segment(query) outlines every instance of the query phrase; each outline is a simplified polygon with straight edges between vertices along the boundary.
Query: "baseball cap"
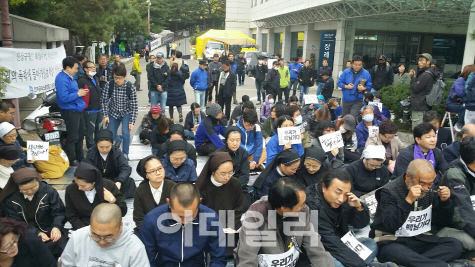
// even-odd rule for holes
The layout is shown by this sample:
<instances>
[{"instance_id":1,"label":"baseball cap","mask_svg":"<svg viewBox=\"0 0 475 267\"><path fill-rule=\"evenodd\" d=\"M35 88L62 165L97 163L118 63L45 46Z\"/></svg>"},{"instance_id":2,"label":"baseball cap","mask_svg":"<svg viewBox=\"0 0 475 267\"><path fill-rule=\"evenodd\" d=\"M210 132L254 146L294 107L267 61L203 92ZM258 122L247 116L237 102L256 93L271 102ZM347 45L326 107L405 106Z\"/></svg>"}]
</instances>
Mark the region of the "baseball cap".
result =
<instances>
[{"instance_id":1,"label":"baseball cap","mask_svg":"<svg viewBox=\"0 0 475 267\"><path fill-rule=\"evenodd\" d=\"M433 58L432 57L429 53L421 53L423 54L419 54L415 55L418 57L416 58L423 57L432 62Z\"/></svg>"},{"instance_id":2,"label":"baseball cap","mask_svg":"<svg viewBox=\"0 0 475 267\"><path fill-rule=\"evenodd\" d=\"M380 55L378 59L379 60L387 61L386 60L386 56L384 55Z\"/></svg>"},{"instance_id":3,"label":"baseball cap","mask_svg":"<svg viewBox=\"0 0 475 267\"><path fill-rule=\"evenodd\" d=\"M158 52L156 55L157 58L164 58L164 54L162 52Z\"/></svg>"},{"instance_id":4,"label":"baseball cap","mask_svg":"<svg viewBox=\"0 0 475 267\"><path fill-rule=\"evenodd\" d=\"M204 60L200 60L199 63L199 65L208 65L208 63Z\"/></svg>"},{"instance_id":5,"label":"baseball cap","mask_svg":"<svg viewBox=\"0 0 475 267\"><path fill-rule=\"evenodd\" d=\"M219 54L214 54L213 57L219 57Z\"/></svg>"}]
</instances>

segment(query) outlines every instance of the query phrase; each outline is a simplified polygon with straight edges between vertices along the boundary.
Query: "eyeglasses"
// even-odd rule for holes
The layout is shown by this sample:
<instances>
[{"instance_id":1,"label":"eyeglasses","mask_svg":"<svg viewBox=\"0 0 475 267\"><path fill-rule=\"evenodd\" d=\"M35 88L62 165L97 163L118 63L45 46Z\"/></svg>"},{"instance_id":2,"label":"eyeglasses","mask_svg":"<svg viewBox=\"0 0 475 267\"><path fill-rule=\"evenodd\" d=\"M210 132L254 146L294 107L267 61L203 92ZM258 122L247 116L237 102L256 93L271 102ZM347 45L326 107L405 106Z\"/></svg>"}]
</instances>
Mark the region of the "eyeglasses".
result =
<instances>
[{"instance_id":1,"label":"eyeglasses","mask_svg":"<svg viewBox=\"0 0 475 267\"><path fill-rule=\"evenodd\" d=\"M366 165L370 168L374 168L375 169L381 168L382 164L383 163L381 163L377 165L370 164L370 163L366 161Z\"/></svg>"},{"instance_id":2,"label":"eyeglasses","mask_svg":"<svg viewBox=\"0 0 475 267\"><path fill-rule=\"evenodd\" d=\"M232 177L234 174L234 172L229 172L231 173L223 173L219 174L218 172L218 176L223 179L224 179L228 177Z\"/></svg>"},{"instance_id":3,"label":"eyeglasses","mask_svg":"<svg viewBox=\"0 0 475 267\"><path fill-rule=\"evenodd\" d=\"M94 65L92 66L87 67L87 69L96 69L96 67Z\"/></svg>"},{"instance_id":4,"label":"eyeglasses","mask_svg":"<svg viewBox=\"0 0 475 267\"><path fill-rule=\"evenodd\" d=\"M170 158L170 162L176 162L174 163L184 162L186 159L186 157L182 158Z\"/></svg>"},{"instance_id":5,"label":"eyeglasses","mask_svg":"<svg viewBox=\"0 0 475 267\"><path fill-rule=\"evenodd\" d=\"M125 76L120 76L114 75L114 80L124 80L125 78Z\"/></svg>"},{"instance_id":6,"label":"eyeglasses","mask_svg":"<svg viewBox=\"0 0 475 267\"><path fill-rule=\"evenodd\" d=\"M16 235L16 237L14 237L11 243L8 247L5 252L1 251L0 250L0 254L10 254L14 248L14 245L19 243L18 242L20 237L20 235Z\"/></svg>"},{"instance_id":7,"label":"eyeglasses","mask_svg":"<svg viewBox=\"0 0 475 267\"><path fill-rule=\"evenodd\" d=\"M159 167L156 169L151 170L145 173L149 174L159 174L161 171L162 173L163 167Z\"/></svg>"},{"instance_id":8,"label":"eyeglasses","mask_svg":"<svg viewBox=\"0 0 475 267\"><path fill-rule=\"evenodd\" d=\"M304 164L305 167L309 170L318 170L322 167L320 166L312 165L308 164Z\"/></svg>"},{"instance_id":9,"label":"eyeglasses","mask_svg":"<svg viewBox=\"0 0 475 267\"><path fill-rule=\"evenodd\" d=\"M98 242L102 240L107 243L111 243L117 238L114 236L108 236L104 237L89 233L90 236L93 241ZM120 229L116 232L116 236Z\"/></svg>"},{"instance_id":10,"label":"eyeglasses","mask_svg":"<svg viewBox=\"0 0 475 267\"><path fill-rule=\"evenodd\" d=\"M19 191L22 193L30 192L30 191L32 192L38 189L39 188L39 184L31 188L27 189L20 189Z\"/></svg>"},{"instance_id":11,"label":"eyeglasses","mask_svg":"<svg viewBox=\"0 0 475 267\"><path fill-rule=\"evenodd\" d=\"M3 136L7 138L12 138L12 139L16 138L18 134L15 132L14 133Z\"/></svg>"}]
</instances>

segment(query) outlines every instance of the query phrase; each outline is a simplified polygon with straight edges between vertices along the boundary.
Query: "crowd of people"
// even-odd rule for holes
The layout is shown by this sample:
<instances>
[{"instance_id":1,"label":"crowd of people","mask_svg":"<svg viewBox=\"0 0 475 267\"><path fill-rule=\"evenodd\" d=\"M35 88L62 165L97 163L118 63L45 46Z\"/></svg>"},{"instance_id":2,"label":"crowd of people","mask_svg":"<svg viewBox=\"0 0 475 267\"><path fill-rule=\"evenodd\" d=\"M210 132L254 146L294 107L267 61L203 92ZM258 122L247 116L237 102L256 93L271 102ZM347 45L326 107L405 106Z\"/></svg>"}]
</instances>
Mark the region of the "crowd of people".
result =
<instances>
[{"instance_id":1,"label":"crowd of people","mask_svg":"<svg viewBox=\"0 0 475 267\"><path fill-rule=\"evenodd\" d=\"M137 87L126 79L127 71L119 62L112 68L101 55L98 72L93 62L86 60L81 65L86 75L74 80L80 62L71 56L63 59L63 70L56 78L58 104L67 126L67 143L64 148L74 171L74 181L66 188L63 202L58 191L45 181L23 150L25 144L11 123L14 105L6 101L2 101L0 115L0 214L0 266L57 266L59 260L61 266L226 266L231 257L237 266L473 266L475 262L475 213L472 202L475 188L475 124L462 124L454 143L447 129L440 127L440 114L424 107L420 123L414 117L413 144L406 145L397 137L398 127L384 106L379 90L388 84L409 82L415 97L411 105L421 104L423 83L432 59L427 53L419 56L419 71L406 75L404 65L398 67L399 74L392 75L383 55L378 60L379 64L369 71L363 69L361 57L355 56L336 82L343 91L342 103L332 97L333 82L327 60L316 77L306 61L300 66L296 60L288 67L277 59L271 71L264 65L257 65L255 76L258 96L264 102L259 109L246 94L230 113L237 84L242 85L244 80L232 55L205 62L187 78L186 64L177 50L170 69L160 52L147 67L150 89L151 108L142 121L139 138L152 149L137 163L136 172L144 179L138 184L130 177L132 170L128 161L130 134L138 118ZM182 87L188 78L195 91L195 100L184 120L177 124L173 119L173 108L187 103L172 101L169 119L165 114L163 97L172 96L171 87ZM307 104L302 98L316 80L319 90L317 103ZM123 223L122 218L127 212L126 198L133 198L133 219L135 227ZM197 170L197 155L208 157L202 171ZM369 226L369 236L356 238L353 233ZM473 75L464 69L459 79L468 82ZM458 79L451 92L463 98ZM329 138L339 139L333 146L325 142ZM85 138L88 154L82 153ZM300 89L300 99L295 95L297 85ZM122 136L116 133L122 123Z\"/></svg>"}]
</instances>

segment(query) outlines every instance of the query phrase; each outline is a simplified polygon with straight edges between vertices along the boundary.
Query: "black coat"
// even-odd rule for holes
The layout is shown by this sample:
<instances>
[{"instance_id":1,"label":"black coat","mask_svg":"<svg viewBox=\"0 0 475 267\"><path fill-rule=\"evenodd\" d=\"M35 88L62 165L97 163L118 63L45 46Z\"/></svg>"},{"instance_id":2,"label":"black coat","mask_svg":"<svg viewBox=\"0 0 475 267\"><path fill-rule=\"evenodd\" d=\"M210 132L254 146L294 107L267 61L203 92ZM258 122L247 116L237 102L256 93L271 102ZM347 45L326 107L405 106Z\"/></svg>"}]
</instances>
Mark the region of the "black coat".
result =
<instances>
[{"instance_id":1,"label":"black coat","mask_svg":"<svg viewBox=\"0 0 475 267\"><path fill-rule=\"evenodd\" d=\"M146 214L150 211L159 206L167 203L165 199L170 198L170 193L172 188L176 183L171 180L167 177L165 177L160 200L158 204L156 204L152 195L149 182L143 181L139 186L135 192L134 202L133 219L136 224L135 230L138 232L140 229L141 224Z\"/></svg>"},{"instance_id":2,"label":"black coat","mask_svg":"<svg viewBox=\"0 0 475 267\"><path fill-rule=\"evenodd\" d=\"M242 189L246 188L249 181L250 171L250 165L247 152L244 148L240 147L239 147L237 151L232 151L228 149L227 145L223 146L216 151L219 152L224 152L229 153L232 159L233 163L233 169L234 173L233 177L235 177L239 179L241 183Z\"/></svg>"},{"instance_id":3,"label":"black coat","mask_svg":"<svg viewBox=\"0 0 475 267\"><path fill-rule=\"evenodd\" d=\"M170 79L169 77L168 90L166 104L168 106L180 106L186 104L187 104L186 96L184 88L185 78L185 76L180 72L173 74L172 73Z\"/></svg>"},{"instance_id":4,"label":"black coat","mask_svg":"<svg viewBox=\"0 0 475 267\"><path fill-rule=\"evenodd\" d=\"M45 182L39 182L39 188L36 194L36 201L35 206L36 211L35 218L38 225L39 229L29 225L28 228L28 232L36 235L40 232L49 234L54 226L55 227L62 231L66 220L65 207L57 191ZM1 206L4 216L11 219L28 223L27 219L28 217L24 195L17 190L5 199Z\"/></svg>"},{"instance_id":5,"label":"black coat","mask_svg":"<svg viewBox=\"0 0 475 267\"><path fill-rule=\"evenodd\" d=\"M14 267L54 267L58 266L57 262L52 254L44 242L35 234L31 233L27 233L26 239L18 243L18 254L14 258Z\"/></svg>"},{"instance_id":6,"label":"black coat","mask_svg":"<svg viewBox=\"0 0 475 267\"><path fill-rule=\"evenodd\" d=\"M254 76L256 80L256 81L261 82L265 81L266 77L266 73L268 73L268 66L263 64L264 65L256 65L251 72Z\"/></svg>"},{"instance_id":7,"label":"black coat","mask_svg":"<svg viewBox=\"0 0 475 267\"><path fill-rule=\"evenodd\" d=\"M377 65L371 69L370 72L372 84L372 87L376 90L378 90L389 85L393 84L394 77L394 73L392 68L393 67L384 65L382 68ZM376 71L374 70L375 68L376 67Z\"/></svg>"},{"instance_id":8,"label":"black coat","mask_svg":"<svg viewBox=\"0 0 475 267\"><path fill-rule=\"evenodd\" d=\"M395 166L394 171L391 177L393 179L405 173L409 164L414 158L414 144L412 144L400 151L397 157ZM444 173L448 165L440 149L436 147L433 151L434 151L434 155L436 163L435 169L436 173L440 172ZM436 183L439 181L436 179Z\"/></svg>"},{"instance_id":9,"label":"black coat","mask_svg":"<svg viewBox=\"0 0 475 267\"><path fill-rule=\"evenodd\" d=\"M246 58L242 57L243 58L237 57L236 59L237 67L237 71L244 71L245 69L246 64L247 66L247 62Z\"/></svg>"},{"instance_id":10,"label":"black coat","mask_svg":"<svg viewBox=\"0 0 475 267\"><path fill-rule=\"evenodd\" d=\"M197 159L196 150L194 146L186 141L186 140L181 141L184 142L185 142L186 148L186 154L188 158L194 162L195 166L197 166ZM167 148L170 141L168 138L164 143L159 146L158 145L156 156L160 159L166 154Z\"/></svg>"},{"instance_id":11,"label":"black coat","mask_svg":"<svg viewBox=\"0 0 475 267\"><path fill-rule=\"evenodd\" d=\"M299 72L298 75L299 84L303 86L312 86L313 82L314 82L312 78L313 78L314 70L309 67L302 67Z\"/></svg>"},{"instance_id":12,"label":"black coat","mask_svg":"<svg viewBox=\"0 0 475 267\"><path fill-rule=\"evenodd\" d=\"M87 95L83 97L86 103L86 107L85 111L94 110L100 110L101 108L101 102L100 102L102 91L100 87L100 83L99 78L95 77L97 76L92 77L96 80L96 85L93 84L91 79L87 76L83 76L85 77L81 77L78 81L78 84L79 88L83 88L87 85L89 91Z\"/></svg>"},{"instance_id":13,"label":"black coat","mask_svg":"<svg viewBox=\"0 0 475 267\"><path fill-rule=\"evenodd\" d=\"M184 129L192 131L190 130L196 125L200 125L194 122L194 115L193 111L189 111L187 115L186 116L184 125ZM202 111L200 111L201 120L203 120L206 118L206 114Z\"/></svg>"},{"instance_id":14,"label":"black coat","mask_svg":"<svg viewBox=\"0 0 475 267\"><path fill-rule=\"evenodd\" d=\"M169 80L170 74L170 69L166 62L162 63L165 64L160 68L154 68L153 65L155 64L148 64L146 68L148 80L149 80L151 85L150 88L153 91L158 91L157 89L157 85L161 85L163 90L163 91L167 91L168 87Z\"/></svg>"},{"instance_id":15,"label":"black coat","mask_svg":"<svg viewBox=\"0 0 475 267\"><path fill-rule=\"evenodd\" d=\"M440 127L437 133L437 142L436 147L442 150L448 148L446 147L452 144L452 138L450 130L446 128ZM449 163L450 161L445 160ZM441 146L443 145L444 147Z\"/></svg>"},{"instance_id":16,"label":"black coat","mask_svg":"<svg viewBox=\"0 0 475 267\"><path fill-rule=\"evenodd\" d=\"M426 97L430 92L435 81L434 77L439 77L439 72L435 68L429 67L430 68L425 68L417 70L417 77L411 81L411 110L416 111L427 111L431 108L426 104ZM432 74L425 72L426 70L432 73Z\"/></svg>"},{"instance_id":17,"label":"black coat","mask_svg":"<svg viewBox=\"0 0 475 267\"><path fill-rule=\"evenodd\" d=\"M223 96L224 97L231 97L234 95L232 94L236 92L236 84L237 80L236 75L233 71L230 70L228 75L224 86L220 84L221 76L222 74L223 76L223 72L221 73L219 78L218 81L218 94Z\"/></svg>"},{"instance_id":18,"label":"black coat","mask_svg":"<svg viewBox=\"0 0 475 267\"><path fill-rule=\"evenodd\" d=\"M65 195L66 211L66 216L67 220L72 224L73 229L78 229L90 225L90 217L93 210L96 205L107 202L103 199L98 199L97 193L92 205L88 200L84 192L79 190L77 184L73 182L73 183L67 186ZM124 197L114 183L111 180L103 179L104 187L111 192L116 199L115 205L116 203L121 210L122 216L125 216L127 212L127 205L124 200Z\"/></svg>"},{"instance_id":19,"label":"black coat","mask_svg":"<svg viewBox=\"0 0 475 267\"><path fill-rule=\"evenodd\" d=\"M277 70L271 69L267 72L266 84L266 88L263 88L266 90L266 94L270 94L275 95L278 89L279 91L280 87L280 76Z\"/></svg>"},{"instance_id":20,"label":"black coat","mask_svg":"<svg viewBox=\"0 0 475 267\"><path fill-rule=\"evenodd\" d=\"M352 162L352 163L347 166L346 171L352 178L352 191L356 196L360 197L363 195L381 187L389 182L391 175L387 168L387 166L383 165L379 168L371 171L365 168L363 159Z\"/></svg>"},{"instance_id":21,"label":"black coat","mask_svg":"<svg viewBox=\"0 0 475 267\"><path fill-rule=\"evenodd\" d=\"M306 193L307 194L306 203L311 210L318 210L318 232L321 237L322 244L328 252L345 266L352 267L364 267L368 265L354 252L341 241L341 237L348 233L350 224L355 228L360 229L366 227L370 221L370 217L368 209L365 204L361 203L364 207L363 211L358 211L346 202L337 209L332 208L326 201L323 196L321 184L316 184L307 188Z\"/></svg>"},{"instance_id":22,"label":"black coat","mask_svg":"<svg viewBox=\"0 0 475 267\"><path fill-rule=\"evenodd\" d=\"M445 149L442 152L447 163L449 164L455 160L459 157L460 157L460 141L455 141Z\"/></svg>"},{"instance_id":23,"label":"black coat","mask_svg":"<svg viewBox=\"0 0 475 267\"><path fill-rule=\"evenodd\" d=\"M323 176L330 169L328 161L325 161L325 163L321 165L320 169L314 174L313 175L309 174L306 168L301 166L299 170L298 169L295 175L295 179L307 187L314 185L320 182Z\"/></svg>"},{"instance_id":24,"label":"black coat","mask_svg":"<svg viewBox=\"0 0 475 267\"><path fill-rule=\"evenodd\" d=\"M331 98L334 90L334 81L332 77L328 77L327 80L321 82L323 82L324 83L322 88L321 95L323 95L325 99L326 100L327 100Z\"/></svg>"}]
</instances>

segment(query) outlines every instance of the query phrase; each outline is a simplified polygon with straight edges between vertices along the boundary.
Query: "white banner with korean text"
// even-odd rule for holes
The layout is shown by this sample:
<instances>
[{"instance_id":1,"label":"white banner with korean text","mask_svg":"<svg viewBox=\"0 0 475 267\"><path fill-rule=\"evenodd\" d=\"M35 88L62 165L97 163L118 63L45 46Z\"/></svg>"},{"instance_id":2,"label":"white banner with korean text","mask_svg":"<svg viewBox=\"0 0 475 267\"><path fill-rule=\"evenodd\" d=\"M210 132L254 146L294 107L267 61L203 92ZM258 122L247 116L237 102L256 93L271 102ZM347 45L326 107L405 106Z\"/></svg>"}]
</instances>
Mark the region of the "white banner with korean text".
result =
<instances>
[{"instance_id":1,"label":"white banner with korean text","mask_svg":"<svg viewBox=\"0 0 475 267\"><path fill-rule=\"evenodd\" d=\"M0 67L5 67L8 71L7 77L10 79L10 84L7 85L7 90L5 98L17 98L24 97L31 93L36 94L42 93L50 90L55 89L55 79L58 73L62 71L62 61L66 56L65 49L62 45L61 47L50 49L31 49L9 48L0 48Z\"/></svg>"}]
</instances>

